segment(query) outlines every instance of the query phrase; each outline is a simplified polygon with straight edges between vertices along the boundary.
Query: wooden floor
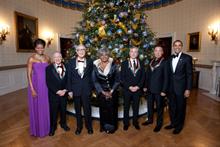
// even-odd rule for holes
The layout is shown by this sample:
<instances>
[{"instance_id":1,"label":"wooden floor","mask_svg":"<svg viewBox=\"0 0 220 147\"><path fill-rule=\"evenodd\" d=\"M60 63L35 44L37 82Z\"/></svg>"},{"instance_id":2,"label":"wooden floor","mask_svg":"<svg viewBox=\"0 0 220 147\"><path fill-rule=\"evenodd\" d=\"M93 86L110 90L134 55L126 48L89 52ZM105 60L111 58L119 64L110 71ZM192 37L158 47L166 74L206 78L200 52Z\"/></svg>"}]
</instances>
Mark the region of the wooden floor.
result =
<instances>
[{"instance_id":1,"label":"wooden floor","mask_svg":"<svg viewBox=\"0 0 220 147\"><path fill-rule=\"evenodd\" d=\"M27 102L27 90L23 89L0 97L0 146L8 147L29 147L33 146L46 147L84 147L82 146L91 147L161 147L220 147L220 103L214 101L203 95L202 94L203 90L194 90L191 97L188 101L187 114L185 127L180 135L173 135L171 131L163 129L158 133L153 132L154 125L145 127L141 126L141 131L136 131L132 125L128 131L123 131L123 126L120 120L118 131L114 134L110 135L99 132L99 124L98 120L93 120L94 131L94 135L88 135L85 128L80 136L73 135L76 127L75 122L75 118L72 116L68 116L68 124L71 128L71 131L66 133L59 126L54 137L39 138L33 137L29 135L29 122ZM165 112L165 119L164 124L166 125L169 123L168 112ZM140 122L144 121L146 117L145 116L140 118Z\"/></svg>"}]
</instances>

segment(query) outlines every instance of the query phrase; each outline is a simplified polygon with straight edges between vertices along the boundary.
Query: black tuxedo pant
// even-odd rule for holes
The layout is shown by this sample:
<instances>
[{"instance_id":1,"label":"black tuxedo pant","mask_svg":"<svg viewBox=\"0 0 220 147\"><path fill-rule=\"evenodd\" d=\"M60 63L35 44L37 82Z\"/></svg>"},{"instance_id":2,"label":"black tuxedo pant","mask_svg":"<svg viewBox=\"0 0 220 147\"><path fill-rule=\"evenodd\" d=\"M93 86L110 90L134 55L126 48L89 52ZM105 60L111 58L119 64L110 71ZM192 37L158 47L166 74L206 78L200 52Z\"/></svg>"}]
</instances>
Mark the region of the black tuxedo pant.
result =
<instances>
[{"instance_id":1,"label":"black tuxedo pant","mask_svg":"<svg viewBox=\"0 0 220 147\"><path fill-rule=\"evenodd\" d=\"M55 97L57 98L52 98L54 99L49 101L50 103L50 131L55 131L55 130L57 126L57 119L59 111L60 113L60 125L62 126L66 125L66 114L67 98L65 97Z\"/></svg>"},{"instance_id":2,"label":"black tuxedo pant","mask_svg":"<svg viewBox=\"0 0 220 147\"><path fill-rule=\"evenodd\" d=\"M118 112L118 100L117 95L113 93L113 97L109 99L106 99L104 95L100 94L98 97L99 102L99 106L100 122L100 126L103 130L105 128L103 127L107 124L113 125L115 128L116 130L117 128Z\"/></svg>"},{"instance_id":3,"label":"black tuxedo pant","mask_svg":"<svg viewBox=\"0 0 220 147\"><path fill-rule=\"evenodd\" d=\"M148 121L153 122L154 107L154 103L156 102L157 118L157 126L162 126L163 122L163 116L164 100L164 96L163 98L160 94L156 94L150 93L147 98L148 114Z\"/></svg>"},{"instance_id":4,"label":"black tuxedo pant","mask_svg":"<svg viewBox=\"0 0 220 147\"><path fill-rule=\"evenodd\" d=\"M83 127L83 122L82 117L81 106L83 109L85 119L85 123L86 127L88 130L92 130L92 125L91 110L90 97L88 96L84 96L85 95L81 96L74 96L74 103L76 114L77 123L77 127L78 129L82 129Z\"/></svg>"},{"instance_id":5,"label":"black tuxedo pant","mask_svg":"<svg viewBox=\"0 0 220 147\"><path fill-rule=\"evenodd\" d=\"M172 93L168 95L169 112L171 123L171 125L175 127L177 129L182 129L184 125L184 123L186 112L186 97L185 99L184 94L178 94Z\"/></svg>"},{"instance_id":6,"label":"black tuxedo pant","mask_svg":"<svg viewBox=\"0 0 220 147\"><path fill-rule=\"evenodd\" d=\"M140 93L138 92L133 93L131 92L125 92L124 95L124 117L123 121L124 125L128 126L129 124L129 111L131 102L132 102L133 116L133 125L137 125L138 123L139 106L140 98Z\"/></svg>"}]
</instances>

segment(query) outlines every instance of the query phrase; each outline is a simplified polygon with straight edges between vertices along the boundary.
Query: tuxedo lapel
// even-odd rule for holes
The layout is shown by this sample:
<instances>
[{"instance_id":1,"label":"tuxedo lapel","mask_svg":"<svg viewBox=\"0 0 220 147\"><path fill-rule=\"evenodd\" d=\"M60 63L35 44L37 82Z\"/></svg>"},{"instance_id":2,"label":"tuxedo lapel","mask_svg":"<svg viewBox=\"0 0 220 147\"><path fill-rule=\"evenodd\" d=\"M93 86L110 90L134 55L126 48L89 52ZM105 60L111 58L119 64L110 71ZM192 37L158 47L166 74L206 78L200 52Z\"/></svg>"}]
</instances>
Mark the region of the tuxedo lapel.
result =
<instances>
[{"instance_id":1,"label":"tuxedo lapel","mask_svg":"<svg viewBox=\"0 0 220 147\"><path fill-rule=\"evenodd\" d=\"M131 73L133 74L132 67L131 69L130 61L128 59L127 62L126 66Z\"/></svg>"},{"instance_id":2,"label":"tuxedo lapel","mask_svg":"<svg viewBox=\"0 0 220 147\"><path fill-rule=\"evenodd\" d=\"M78 74L76 67L76 59L74 58L72 62L71 72L72 70L72 72L76 72Z\"/></svg>"},{"instance_id":3,"label":"tuxedo lapel","mask_svg":"<svg viewBox=\"0 0 220 147\"><path fill-rule=\"evenodd\" d=\"M173 58L171 56L170 60L169 65L171 69L172 73L174 73L173 66L172 67Z\"/></svg>"},{"instance_id":4,"label":"tuxedo lapel","mask_svg":"<svg viewBox=\"0 0 220 147\"><path fill-rule=\"evenodd\" d=\"M129 71L133 76L134 74L131 66L133 65L130 64L130 60L127 60L127 65L126 65Z\"/></svg>"},{"instance_id":5,"label":"tuxedo lapel","mask_svg":"<svg viewBox=\"0 0 220 147\"><path fill-rule=\"evenodd\" d=\"M89 67L90 62L87 58L86 61L86 68L84 70L84 74L85 76L87 72Z\"/></svg>"},{"instance_id":6,"label":"tuxedo lapel","mask_svg":"<svg viewBox=\"0 0 220 147\"><path fill-rule=\"evenodd\" d=\"M176 74L176 72L182 63L183 61L183 52L180 57L176 67L175 72Z\"/></svg>"},{"instance_id":7,"label":"tuxedo lapel","mask_svg":"<svg viewBox=\"0 0 220 147\"><path fill-rule=\"evenodd\" d=\"M53 64L51 67L52 72L57 79L60 80L61 80L58 73L55 68Z\"/></svg>"},{"instance_id":8,"label":"tuxedo lapel","mask_svg":"<svg viewBox=\"0 0 220 147\"><path fill-rule=\"evenodd\" d=\"M76 75L81 78L81 77L78 72L78 69L76 69L76 59L75 57L72 61L72 65L71 70L74 75Z\"/></svg>"},{"instance_id":9,"label":"tuxedo lapel","mask_svg":"<svg viewBox=\"0 0 220 147\"><path fill-rule=\"evenodd\" d=\"M72 65L72 69L70 70L75 71L77 72L76 67L76 59L74 59Z\"/></svg>"}]
</instances>

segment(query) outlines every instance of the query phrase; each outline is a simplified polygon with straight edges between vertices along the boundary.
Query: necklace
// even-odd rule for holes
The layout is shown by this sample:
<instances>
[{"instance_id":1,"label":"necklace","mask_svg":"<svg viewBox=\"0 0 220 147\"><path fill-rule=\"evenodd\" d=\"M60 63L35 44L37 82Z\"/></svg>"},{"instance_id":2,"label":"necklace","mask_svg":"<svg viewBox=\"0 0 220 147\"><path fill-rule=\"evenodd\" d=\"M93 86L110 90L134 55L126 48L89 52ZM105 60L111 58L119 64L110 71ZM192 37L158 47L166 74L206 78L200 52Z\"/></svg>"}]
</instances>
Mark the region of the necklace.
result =
<instances>
[{"instance_id":1,"label":"necklace","mask_svg":"<svg viewBox=\"0 0 220 147\"><path fill-rule=\"evenodd\" d=\"M109 62L100 62L99 68L100 67L103 72L106 67L108 63Z\"/></svg>"},{"instance_id":2,"label":"necklace","mask_svg":"<svg viewBox=\"0 0 220 147\"><path fill-rule=\"evenodd\" d=\"M39 61L43 62L45 58L44 55L42 55L36 54L35 56L37 60L41 60Z\"/></svg>"}]
</instances>

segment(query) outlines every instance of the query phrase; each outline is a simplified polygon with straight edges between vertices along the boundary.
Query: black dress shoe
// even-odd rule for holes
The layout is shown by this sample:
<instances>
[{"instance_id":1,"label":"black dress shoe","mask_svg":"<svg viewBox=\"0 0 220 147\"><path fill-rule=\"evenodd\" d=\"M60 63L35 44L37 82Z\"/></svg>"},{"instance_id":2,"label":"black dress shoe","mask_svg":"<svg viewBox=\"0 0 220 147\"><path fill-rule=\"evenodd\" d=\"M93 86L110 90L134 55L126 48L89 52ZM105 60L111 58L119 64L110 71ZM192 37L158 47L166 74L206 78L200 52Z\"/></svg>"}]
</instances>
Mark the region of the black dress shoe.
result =
<instances>
[{"instance_id":1,"label":"black dress shoe","mask_svg":"<svg viewBox=\"0 0 220 147\"><path fill-rule=\"evenodd\" d=\"M123 130L127 131L129 126L128 125L124 125Z\"/></svg>"},{"instance_id":2,"label":"black dress shoe","mask_svg":"<svg viewBox=\"0 0 220 147\"><path fill-rule=\"evenodd\" d=\"M70 129L67 125L63 125L60 127L64 129L64 131L69 131Z\"/></svg>"},{"instance_id":3,"label":"black dress shoe","mask_svg":"<svg viewBox=\"0 0 220 147\"><path fill-rule=\"evenodd\" d=\"M76 135L80 135L81 134L81 130L83 129L76 129L75 133Z\"/></svg>"},{"instance_id":4,"label":"black dress shoe","mask_svg":"<svg viewBox=\"0 0 220 147\"><path fill-rule=\"evenodd\" d=\"M54 136L55 132L53 131L52 130L49 134L49 136Z\"/></svg>"},{"instance_id":5,"label":"black dress shoe","mask_svg":"<svg viewBox=\"0 0 220 147\"><path fill-rule=\"evenodd\" d=\"M140 128L139 124L135 124L134 126L136 130L140 130Z\"/></svg>"},{"instance_id":6,"label":"black dress shoe","mask_svg":"<svg viewBox=\"0 0 220 147\"><path fill-rule=\"evenodd\" d=\"M141 124L144 126L145 126L149 125L153 123L152 121L145 121L145 122Z\"/></svg>"},{"instance_id":7,"label":"black dress shoe","mask_svg":"<svg viewBox=\"0 0 220 147\"><path fill-rule=\"evenodd\" d=\"M162 126L156 126L153 131L155 132L159 132L160 131Z\"/></svg>"},{"instance_id":8,"label":"black dress shoe","mask_svg":"<svg viewBox=\"0 0 220 147\"><path fill-rule=\"evenodd\" d=\"M173 134L179 134L180 133L182 129L174 129Z\"/></svg>"},{"instance_id":9,"label":"black dress shoe","mask_svg":"<svg viewBox=\"0 0 220 147\"><path fill-rule=\"evenodd\" d=\"M165 126L165 129L169 130L174 128L174 126L172 125L167 125L169 126Z\"/></svg>"},{"instance_id":10,"label":"black dress shoe","mask_svg":"<svg viewBox=\"0 0 220 147\"><path fill-rule=\"evenodd\" d=\"M91 128L89 131L88 129L88 134L93 134L93 130Z\"/></svg>"}]
</instances>

